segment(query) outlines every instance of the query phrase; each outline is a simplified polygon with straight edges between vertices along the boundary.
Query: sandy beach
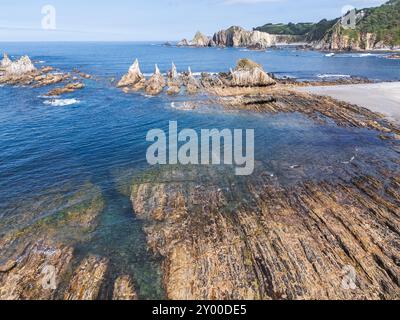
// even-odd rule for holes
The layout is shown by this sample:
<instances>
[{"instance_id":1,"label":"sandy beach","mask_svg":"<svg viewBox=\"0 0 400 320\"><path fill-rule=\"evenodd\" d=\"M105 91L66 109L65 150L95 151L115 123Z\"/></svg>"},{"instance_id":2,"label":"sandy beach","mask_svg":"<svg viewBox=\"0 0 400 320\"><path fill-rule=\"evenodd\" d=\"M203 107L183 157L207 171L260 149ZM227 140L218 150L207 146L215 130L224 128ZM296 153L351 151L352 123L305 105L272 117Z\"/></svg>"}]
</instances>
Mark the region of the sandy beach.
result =
<instances>
[{"instance_id":1,"label":"sandy beach","mask_svg":"<svg viewBox=\"0 0 400 320\"><path fill-rule=\"evenodd\" d=\"M339 100L358 105L369 109L372 111L380 113L384 115L390 120L400 124L400 82L383 82L385 83L363 84L330 86L314 87L304 87L298 88L298 90L325 96L329 96Z\"/></svg>"}]
</instances>

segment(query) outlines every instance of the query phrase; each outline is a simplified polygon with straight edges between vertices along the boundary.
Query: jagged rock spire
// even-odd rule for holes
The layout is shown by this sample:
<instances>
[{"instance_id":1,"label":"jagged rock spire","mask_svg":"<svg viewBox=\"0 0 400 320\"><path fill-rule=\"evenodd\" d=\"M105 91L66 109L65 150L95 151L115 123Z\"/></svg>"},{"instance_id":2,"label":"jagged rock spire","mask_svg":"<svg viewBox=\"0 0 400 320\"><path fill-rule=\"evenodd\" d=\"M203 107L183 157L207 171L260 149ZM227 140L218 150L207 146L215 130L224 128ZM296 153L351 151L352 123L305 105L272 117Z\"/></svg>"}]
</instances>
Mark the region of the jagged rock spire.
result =
<instances>
[{"instance_id":1,"label":"jagged rock spire","mask_svg":"<svg viewBox=\"0 0 400 320\"><path fill-rule=\"evenodd\" d=\"M117 86L120 87L126 87L131 86L133 90L138 90L144 87L145 78L141 72L139 63L138 59L136 59L129 69L128 73L122 77Z\"/></svg>"}]
</instances>

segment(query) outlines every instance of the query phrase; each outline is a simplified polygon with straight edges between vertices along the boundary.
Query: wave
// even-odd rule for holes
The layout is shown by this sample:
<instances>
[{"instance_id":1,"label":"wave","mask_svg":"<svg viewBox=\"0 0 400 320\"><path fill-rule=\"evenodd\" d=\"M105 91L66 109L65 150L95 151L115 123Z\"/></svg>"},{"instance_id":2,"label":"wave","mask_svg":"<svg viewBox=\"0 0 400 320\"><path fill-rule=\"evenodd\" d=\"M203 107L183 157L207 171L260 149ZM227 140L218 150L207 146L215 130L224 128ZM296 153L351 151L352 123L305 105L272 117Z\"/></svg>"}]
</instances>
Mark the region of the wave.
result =
<instances>
[{"instance_id":1,"label":"wave","mask_svg":"<svg viewBox=\"0 0 400 320\"><path fill-rule=\"evenodd\" d=\"M325 57L331 57L335 56L335 53L328 53L330 54L325 54Z\"/></svg>"},{"instance_id":2,"label":"wave","mask_svg":"<svg viewBox=\"0 0 400 320\"><path fill-rule=\"evenodd\" d=\"M351 76L352 75L338 74L318 74L317 77L320 78L350 78Z\"/></svg>"},{"instance_id":3,"label":"wave","mask_svg":"<svg viewBox=\"0 0 400 320\"><path fill-rule=\"evenodd\" d=\"M73 99L53 99L47 100L43 102L45 105L56 106L54 107L66 106L75 104L80 103L80 101L76 99L72 98Z\"/></svg>"}]
</instances>

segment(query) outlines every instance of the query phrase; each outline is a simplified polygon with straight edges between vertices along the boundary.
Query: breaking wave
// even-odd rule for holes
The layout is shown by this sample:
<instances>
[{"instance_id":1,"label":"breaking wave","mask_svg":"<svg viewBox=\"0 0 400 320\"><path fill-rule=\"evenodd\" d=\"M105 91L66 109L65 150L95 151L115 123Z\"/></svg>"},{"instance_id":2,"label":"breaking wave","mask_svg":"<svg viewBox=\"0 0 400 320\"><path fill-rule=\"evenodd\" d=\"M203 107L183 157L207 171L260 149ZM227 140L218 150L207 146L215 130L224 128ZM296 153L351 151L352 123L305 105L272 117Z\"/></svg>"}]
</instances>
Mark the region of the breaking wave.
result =
<instances>
[{"instance_id":1,"label":"breaking wave","mask_svg":"<svg viewBox=\"0 0 400 320\"><path fill-rule=\"evenodd\" d=\"M76 104L80 102L79 100L73 98L71 99L53 99L47 100L43 102L45 105L56 106L54 107L66 106Z\"/></svg>"}]
</instances>

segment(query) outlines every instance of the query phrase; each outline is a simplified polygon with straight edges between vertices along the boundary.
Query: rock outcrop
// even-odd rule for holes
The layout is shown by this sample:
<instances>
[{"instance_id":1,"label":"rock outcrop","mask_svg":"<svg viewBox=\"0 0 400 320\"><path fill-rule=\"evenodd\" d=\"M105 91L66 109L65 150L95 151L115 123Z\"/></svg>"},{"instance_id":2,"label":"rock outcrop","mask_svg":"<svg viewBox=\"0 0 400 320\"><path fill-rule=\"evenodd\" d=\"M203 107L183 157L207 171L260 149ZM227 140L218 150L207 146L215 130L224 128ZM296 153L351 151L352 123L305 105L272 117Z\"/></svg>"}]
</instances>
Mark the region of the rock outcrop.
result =
<instances>
[{"instance_id":1,"label":"rock outcrop","mask_svg":"<svg viewBox=\"0 0 400 320\"><path fill-rule=\"evenodd\" d=\"M5 68L5 74L9 76L18 76L32 72L36 71L37 69L36 68L28 56L23 56L18 60L14 62L12 62L6 67Z\"/></svg>"},{"instance_id":2,"label":"rock outcrop","mask_svg":"<svg viewBox=\"0 0 400 320\"><path fill-rule=\"evenodd\" d=\"M242 28L237 26L233 26L226 30L222 30L213 35L213 40L216 46L227 47L248 47L267 48L276 44L276 36L264 32L256 31L247 31Z\"/></svg>"},{"instance_id":3,"label":"rock outcrop","mask_svg":"<svg viewBox=\"0 0 400 320\"><path fill-rule=\"evenodd\" d=\"M277 37L264 32L256 31L249 31L237 26L233 26L226 30L222 30L216 33L215 33L213 37L208 37L204 35L201 32L197 32L193 40L189 42L185 39L178 43L178 46L210 47L218 46L221 47L247 47L253 49L263 49L276 45Z\"/></svg>"},{"instance_id":4,"label":"rock outcrop","mask_svg":"<svg viewBox=\"0 0 400 320\"><path fill-rule=\"evenodd\" d=\"M213 46L215 45L213 39L203 34L199 31L195 34L195 35L193 39L190 41L189 41L186 39L184 39L178 43L178 46L183 46L202 47L206 47Z\"/></svg>"},{"instance_id":5,"label":"rock outcrop","mask_svg":"<svg viewBox=\"0 0 400 320\"><path fill-rule=\"evenodd\" d=\"M145 82L145 78L141 72L138 59L136 59L132 66L130 68L127 74L123 76L119 82L118 82L117 86L121 88L125 87L134 90L139 90L144 88Z\"/></svg>"},{"instance_id":6,"label":"rock outcrop","mask_svg":"<svg viewBox=\"0 0 400 320\"><path fill-rule=\"evenodd\" d=\"M246 59L243 59L238 61L236 68L232 71L231 69L231 75L232 79L231 82L231 86L246 87L259 87L268 86L276 84L275 80L273 79L263 70L262 66L259 65L250 60Z\"/></svg>"},{"instance_id":7,"label":"rock outcrop","mask_svg":"<svg viewBox=\"0 0 400 320\"><path fill-rule=\"evenodd\" d=\"M361 163L353 168L356 172L345 180L325 181L306 181L290 186L285 186L263 169L239 183L228 175L194 169L165 168L139 179L132 188L132 202L136 215L145 221L148 244L152 251L164 257L163 267L165 291L168 299L218 300L223 299L295 299L399 299L400 273L399 203L400 177L386 171L385 175L372 176L361 173L357 168L363 167ZM355 279L347 277L349 270L354 270ZM354 280L354 285L346 279Z\"/></svg>"},{"instance_id":8,"label":"rock outcrop","mask_svg":"<svg viewBox=\"0 0 400 320\"><path fill-rule=\"evenodd\" d=\"M107 270L108 263L108 259L95 256L90 256L85 258L75 272L71 280L64 296L64 300L95 300L98 298L101 284L104 280L105 274Z\"/></svg>"},{"instance_id":9,"label":"rock outcrop","mask_svg":"<svg viewBox=\"0 0 400 320\"><path fill-rule=\"evenodd\" d=\"M84 88L85 87L83 83L79 82L75 83L70 83L61 88L56 88L50 91L45 95L47 96L58 96L67 93L71 93Z\"/></svg>"},{"instance_id":10,"label":"rock outcrop","mask_svg":"<svg viewBox=\"0 0 400 320\"><path fill-rule=\"evenodd\" d=\"M172 95L178 94L180 92L181 86L181 80L176 67L174 63L172 63L172 67L170 71L168 72L167 77L167 84L168 88L167 90L167 94Z\"/></svg>"},{"instance_id":11,"label":"rock outcrop","mask_svg":"<svg viewBox=\"0 0 400 320\"><path fill-rule=\"evenodd\" d=\"M138 300L138 297L136 292L132 281L130 277L125 275L126 276L122 276L118 277L116 281L115 280L113 295L113 300L121 300L121 301L125 300L127 301Z\"/></svg>"},{"instance_id":12,"label":"rock outcrop","mask_svg":"<svg viewBox=\"0 0 400 320\"><path fill-rule=\"evenodd\" d=\"M56 72L54 68L50 66L44 66L40 69L36 68L29 57L25 56L14 62L10 61L5 53L4 59L2 61L2 67L0 67L0 84L26 86L36 88L53 85L58 83L74 81L75 82L65 84L64 88L56 88L51 91L52 95L60 94L74 91L78 89L82 89L85 85L81 82L78 82L79 78L86 79L92 78L91 76L77 71L77 76L73 77L70 73Z\"/></svg>"},{"instance_id":13,"label":"rock outcrop","mask_svg":"<svg viewBox=\"0 0 400 320\"><path fill-rule=\"evenodd\" d=\"M150 95L156 95L160 94L163 90L166 84L164 77L161 73L157 65L155 65L155 72L145 84L145 92Z\"/></svg>"},{"instance_id":14,"label":"rock outcrop","mask_svg":"<svg viewBox=\"0 0 400 320\"><path fill-rule=\"evenodd\" d=\"M197 93L200 88L200 84L198 80L194 77L190 67L189 66L188 71L184 78L184 83L186 87L186 90L188 94L193 94Z\"/></svg>"}]
</instances>

